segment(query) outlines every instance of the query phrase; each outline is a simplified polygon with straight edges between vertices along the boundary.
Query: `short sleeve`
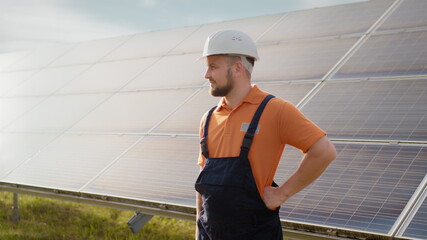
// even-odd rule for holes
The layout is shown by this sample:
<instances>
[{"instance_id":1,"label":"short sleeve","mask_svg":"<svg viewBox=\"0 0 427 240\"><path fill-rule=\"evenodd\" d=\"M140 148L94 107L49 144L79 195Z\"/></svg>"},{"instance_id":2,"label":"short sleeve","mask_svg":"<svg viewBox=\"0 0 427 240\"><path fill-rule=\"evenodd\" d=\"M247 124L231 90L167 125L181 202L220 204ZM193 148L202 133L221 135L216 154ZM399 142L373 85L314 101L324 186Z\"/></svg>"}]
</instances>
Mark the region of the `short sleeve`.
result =
<instances>
[{"instance_id":1,"label":"short sleeve","mask_svg":"<svg viewBox=\"0 0 427 240\"><path fill-rule=\"evenodd\" d=\"M203 130L205 121L207 114L208 113L205 113L200 122L199 131L199 139L200 141L203 137ZM199 152L198 163L199 166L203 167L205 163L205 158L202 153L201 150L200 146L199 148Z\"/></svg>"},{"instance_id":2,"label":"short sleeve","mask_svg":"<svg viewBox=\"0 0 427 240\"><path fill-rule=\"evenodd\" d=\"M324 131L311 121L297 108L291 103L286 101L283 101L280 112L279 128L281 132L281 139L284 144L288 144L295 147L299 149L303 152L307 152L312 145L318 140L322 137L326 135L326 132Z\"/></svg>"}]
</instances>

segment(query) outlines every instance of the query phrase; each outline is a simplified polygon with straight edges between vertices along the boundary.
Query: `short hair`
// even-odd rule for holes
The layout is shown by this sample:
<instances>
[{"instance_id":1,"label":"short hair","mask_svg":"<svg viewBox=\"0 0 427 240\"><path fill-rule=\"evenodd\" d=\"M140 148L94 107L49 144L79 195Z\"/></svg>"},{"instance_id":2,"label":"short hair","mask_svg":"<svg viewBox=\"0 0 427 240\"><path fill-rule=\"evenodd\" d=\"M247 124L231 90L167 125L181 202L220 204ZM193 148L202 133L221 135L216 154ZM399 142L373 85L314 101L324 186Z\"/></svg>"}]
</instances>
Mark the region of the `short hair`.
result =
<instances>
[{"instance_id":1,"label":"short hair","mask_svg":"<svg viewBox=\"0 0 427 240\"><path fill-rule=\"evenodd\" d=\"M248 76L251 76L252 70L254 66L255 59L251 57L240 55L234 55L226 54L224 55L228 56L229 62L229 66L230 66L236 62L239 61L241 61L245 69Z\"/></svg>"}]
</instances>

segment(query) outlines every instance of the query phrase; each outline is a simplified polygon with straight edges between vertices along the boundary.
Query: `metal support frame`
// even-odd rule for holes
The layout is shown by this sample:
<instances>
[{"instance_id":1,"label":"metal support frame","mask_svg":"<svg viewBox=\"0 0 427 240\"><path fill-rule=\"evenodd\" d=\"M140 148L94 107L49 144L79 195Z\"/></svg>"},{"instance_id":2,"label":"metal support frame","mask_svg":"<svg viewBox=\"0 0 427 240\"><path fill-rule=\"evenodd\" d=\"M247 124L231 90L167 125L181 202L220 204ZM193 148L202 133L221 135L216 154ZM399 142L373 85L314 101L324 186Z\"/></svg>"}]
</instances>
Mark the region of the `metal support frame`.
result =
<instances>
[{"instance_id":1,"label":"metal support frame","mask_svg":"<svg viewBox=\"0 0 427 240\"><path fill-rule=\"evenodd\" d=\"M401 214L391 229L389 234L393 236L402 237L408 226L411 222L420 207L427 198L427 173L424 178L403 210Z\"/></svg>"},{"instance_id":2,"label":"metal support frame","mask_svg":"<svg viewBox=\"0 0 427 240\"><path fill-rule=\"evenodd\" d=\"M150 221L153 216L153 215L144 214L140 212L136 212L136 213L127 223L133 233L136 234L143 228L145 224L146 224Z\"/></svg>"},{"instance_id":3,"label":"metal support frame","mask_svg":"<svg viewBox=\"0 0 427 240\"><path fill-rule=\"evenodd\" d=\"M19 198L18 193L14 192L13 194L13 198L12 215L12 221L16 223L17 222L19 221Z\"/></svg>"},{"instance_id":4,"label":"metal support frame","mask_svg":"<svg viewBox=\"0 0 427 240\"><path fill-rule=\"evenodd\" d=\"M152 216L161 216L180 219L190 221L195 221L196 210L194 206L182 206L171 204L150 201L108 196L103 196L95 194L69 191L22 185L0 182L0 191L6 191L16 193L16 197L19 193L32 195L47 198L93 205L105 207L138 212L135 216L137 222L129 220L130 224L135 227L131 230L137 232L150 220ZM300 222L296 222L281 220L282 224L282 230L285 237L291 239L352 239L356 238L361 239L398 240L404 238L398 237L394 237L387 235L382 235L377 233L347 229L332 228L329 226L316 225Z\"/></svg>"}]
</instances>

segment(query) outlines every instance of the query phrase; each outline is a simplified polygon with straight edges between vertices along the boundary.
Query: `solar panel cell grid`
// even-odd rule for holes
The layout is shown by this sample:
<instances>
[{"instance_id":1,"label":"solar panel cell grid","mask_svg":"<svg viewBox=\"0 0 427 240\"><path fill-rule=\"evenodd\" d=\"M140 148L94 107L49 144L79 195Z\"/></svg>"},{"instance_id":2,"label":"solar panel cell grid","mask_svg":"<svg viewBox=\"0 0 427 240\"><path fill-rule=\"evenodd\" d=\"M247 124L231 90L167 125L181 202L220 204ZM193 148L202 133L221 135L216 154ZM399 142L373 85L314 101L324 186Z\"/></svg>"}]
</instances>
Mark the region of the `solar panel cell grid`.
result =
<instances>
[{"instance_id":1,"label":"solar panel cell grid","mask_svg":"<svg viewBox=\"0 0 427 240\"><path fill-rule=\"evenodd\" d=\"M315 85L315 83L286 83L268 84L264 84L260 83L258 85L260 89L271 94L275 96L283 99L290 102L295 105L297 105L307 94Z\"/></svg>"},{"instance_id":2,"label":"solar panel cell grid","mask_svg":"<svg viewBox=\"0 0 427 240\"><path fill-rule=\"evenodd\" d=\"M150 57L156 57L160 56L165 55L195 31L199 27L188 27L184 28L161 31L157 31L145 33L137 34L132 36L126 41L106 56L100 60L105 61L125 59L130 59Z\"/></svg>"},{"instance_id":3,"label":"solar panel cell grid","mask_svg":"<svg viewBox=\"0 0 427 240\"><path fill-rule=\"evenodd\" d=\"M19 60L24 57L29 53L27 52L11 52L9 53L4 53L0 54L0 72L5 71L8 67L12 65Z\"/></svg>"},{"instance_id":4,"label":"solar panel cell grid","mask_svg":"<svg viewBox=\"0 0 427 240\"><path fill-rule=\"evenodd\" d=\"M55 140L30 160L15 170L1 181L46 187L57 189L70 190L76 191L97 174L123 152L127 148L136 141L137 137L133 136L108 136L102 135L98 136L84 135L63 135Z\"/></svg>"},{"instance_id":5,"label":"solar panel cell grid","mask_svg":"<svg viewBox=\"0 0 427 240\"><path fill-rule=\"evenodd\" d=\"M35 69L42 68L48 66L57 59L62 56L75 45L70 44L68 45L59 45L46 48L37 49L32 51L27 55L4 69L2 71L13 71L20 70Z\"/></svg>"},{"instance_id":6,"label":"solar panel cell grid","mask_svg":"<svg viewBox=\"0 0 427 240\"><path fill-rule=\"evenodd\" d=\"M0 96L3 96L7 94L7 93L15 88L32 76L36 71L19 71L15 72L10 72L0 73Z\"/></svg>"},{"instance_id":7,"label":"solar panel cell grid","mask_svg":"<svg viewBox=\"0 0 427 240\"><path fill-rule=\"evenodd\" d=\"M199 146L197 138L163 137L145 137L142 141L130 151L126 154L115 164L97 179L82 191L99 194L134 198L159 202L167 202L173 204L193 206L195 204L194 191L194 182L200 169L197 164Z\"/></svg>"},{"instance_id":8,"label":"solar panel cell grid","mask_svg":"<svg viewBox=\"0 0 427 240\"><path fill-rule=\"evenodd\" d=\"M180 90L165 90L134 92L127 92L117 93L99 106L74 126L70 131L87 131L116 132L122 133L122 132L145 133L152 128L162 120L170 113L187 99L194 91L194 89L182 89Z\"/></svg>"},{"instance_id":9,"label":"solar panel cell grid","mask_svg":"<svg viewBox=\"0 0 427 240\"><path fill-rule=\"evenodd\" d=\"M196 61L202 55L198 53L196 54L190 54L166 56L162 57L151 66L143 72L133 81L124 88L124 90L148 89L169 88L180 87L201 86L207 82L204 78L204 74L206 69L206 65L205 61ZM168 71L164 71L166 67Z\"/></svg>"},{"instance_id":10,"label":"solar panel cell grid","mask_svg":"<svg viewBox=\"0 0 427 240\"><path fill-rule=\"evenodd\" d=\"M89 65L79 65L75 66L53 68L46 68L41 70L23 82L18 86L13 89L6 94L7 97L12 96L29 96L46 95L50 95L54 93L59 89L75 78L84 71L89 68Z\"/></svg>"},{"instance_id":11,"label":"solar panel cell grid","mask_svg":"<svg viewBox=\"0 0 427 240\"><path fill-rule=\"evenodd\" d=\"M285 203L281 210L281 218L286 220L301 221L337 227L379 232L385 234L389 231L422 180L427 170L427 149L420 147L387 146L373 145L341 144L336 144L338 152L338 157L322 176L306 189L294 196ZM299 160L303 155L296 150L291 148L284 155L277 174L279 183L288 177L298 165ZM374 167L376 162L381 162L385 163L380 167Z\"/></svg>"},{"instance_id":12,"label":"solar panel cell grid","mask_svg":"<svg viewBox=\"0 0 427 240\"><path fill-rule=\"evenodd\" d=\"M1 180L14 169L24 162L36 153L53 139L56 135L44 133L45 134L22 134L4 133L0 133L0 180Z\"/></svg>"},{"instance_id":13,"label":"solar panel cell grid","mask_svg":"<svg viewBox=\"0 0 427 240\"><path fill-rule=\"evenodd\" d=\"M425 9L427 9L427 2L423 0L404 0L399 6L393 13L381 26L378 31L395 29L410 28L414 27L427 26L427 16L425 13Z\"/></svg>"},{"instance_id":14,"label":"solar panel cell grid","mask_svg":"<svg viewBox=\"0 0 427 240\"><path fill-rule=\"evenodd\" d=\"M152 131L155 133L184 134L194 134L198 135L199 133L200 122L202 117L208 110L217 105L220 100L220 98L210 96L208 86L202 89L187 102L182 106L177 111L158 127Z\"/></svg>"},{"instance_id":15,"label":"solar panel cell grid","mask_svg":"<svg viewBox=\"0 0 427 240\"><path fill-rule=\"evenodd\" d=\"M89 95L75 95L53 96L44 99L29 111L22 115L5 128L6 131L52 131L63 131L72 126L87 114L107 97L105 94L93 94Z\"/></svg>"},{"instance_id":16,"label":"solar panel cell grid","mask_svg":"<svg viewBox=\"0 0 427 240\"><path fill-rule=\"evenodd\" d=\"M42 97L30 97L26 98L0 98L0 111L1 115L0 122L0 129L2 130L12 123L18 118L33 108L45 98Z\"/></svg>"},{"instance_id":17,"label":"solar panel cell grid","mask_svg":"<svg viewBox=\"0 0 427 240\"><path fill-rule=\"evenodd\" d=\"M318 80L322 78L348 50L357 40L357 38L340 39L311 41L307 41L261 46L257 49L262 60L256 63L252 77L253 81L259 82L264 81L304 80Z\"/></svg>"},{"instance_id":18,"label":"solar panel cell grid","mask_svg":"<svg viewBox=\"0 0 427 240\"><path fill-rule=\"evenodd\" d=\"M333 138L347 138L388 140L426 140L427 132L427 86L427 80L406 80L404 81L375 81L353 82L334 82L326 83L323 87L302 110L307 116L328 132L329 136Z\"/></svg>"},{"instance_id":19,"label":"solar panel cell grid","mask_svg":"<svg viewBox=\"0 0 427 240\"><path fill-rule=\"evenodd\" d=\"M352 33L365 33L369 28L381 15L387 8L391 5L392 1L370 1L367 2L352 4L351 7L345 5L302 11L291 13L275 26L260 39L260 42L267 41L280 41L292 39L310 38L330 36L334 36Z\"/></svg>"},{"instance_id":20,"label":"solar panel cell grid","mask_svg":"<svg viewBox=\"0 0 427 240\"><path fill-rule=\"evenodd\" d=\"M372 35L364 45L358 50L355 53L333 77L338 79L345 78L358 78L381 77L386 77L423 75L427 75L427 68L425 63L427 62L427 41L424 40L427 38L427 30L420 32L404 32L382 35Z\"/></svg>"},{"instance_id":21,"label":"solar panel cell grid","mask_svg":"<svg viewBox=\"0 0 427 240\"><path fill-rule=\"evenodd\" d=\"M425 223L427 222L427 199L425 198L423 202L412 220L405 231L403 235L405 237L414 238L425 239L427 235L427 231Z\"/></svg>"},{"instance_id":22,"label":"solar panel cell grid","mask_svg":"<svg viewBox=\"0 0 427 240\"><path fill-rule=\"evenodd\" d=\"M89 63L93 63L97 62L111 51L119 46L128 39L131 37L129 36L123 36L125 37L120 37L104 39L100 40L90 41L79 43L75 45L67 52L62 56L55 60L50 66L63 66L75 64Z\"/></svg>"},{"instance_id":23,"label":"solar panel cell grid","mask_svg":"<svg viewBox=\"0 0 427 240\"><path fill-rule=\"evenodd\" d=\"M120 90L124 86L149 67L152 63L159 58L144 58L142 59L105 62L98 63L93 65L83 73L63 87L58 92L59 94L70 93L104 92L112 92Z\"/></svg>"}]
</instances>

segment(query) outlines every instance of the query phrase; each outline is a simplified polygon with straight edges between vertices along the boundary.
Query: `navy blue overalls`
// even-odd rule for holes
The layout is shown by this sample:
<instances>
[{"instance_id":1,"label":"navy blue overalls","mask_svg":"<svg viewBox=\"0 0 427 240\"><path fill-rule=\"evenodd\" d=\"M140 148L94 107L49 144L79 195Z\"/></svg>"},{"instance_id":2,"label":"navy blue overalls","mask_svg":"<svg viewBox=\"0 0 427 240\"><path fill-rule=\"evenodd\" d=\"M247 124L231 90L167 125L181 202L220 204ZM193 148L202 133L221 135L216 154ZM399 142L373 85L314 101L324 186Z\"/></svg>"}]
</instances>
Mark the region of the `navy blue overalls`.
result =
<instances>
[{"instance_id":1,"label":"navy blue overalls","mask_svg":"<svg viewBox=\"0 0 427 240\"><path fill-rule=\"evenodd\" d=\"M207 145L208 129L210 118L215 107L210 110L205 121L203 137L201 141L202 154L206 157L205 166L199 175L195 185L196 190L201 194L203 202L201 214L197 222L199 233L197 240L283 240L282 231L279 215L279 209L273 210L268 209L262 199L257 188L248 157L249 150L258 125L259 120L264 109L269 100L275 96L270 95L265 98L256 111L243 140L239 157L209 158ZM273 181L273 187L277 185Z\"/></svg>"}]
</instances>

